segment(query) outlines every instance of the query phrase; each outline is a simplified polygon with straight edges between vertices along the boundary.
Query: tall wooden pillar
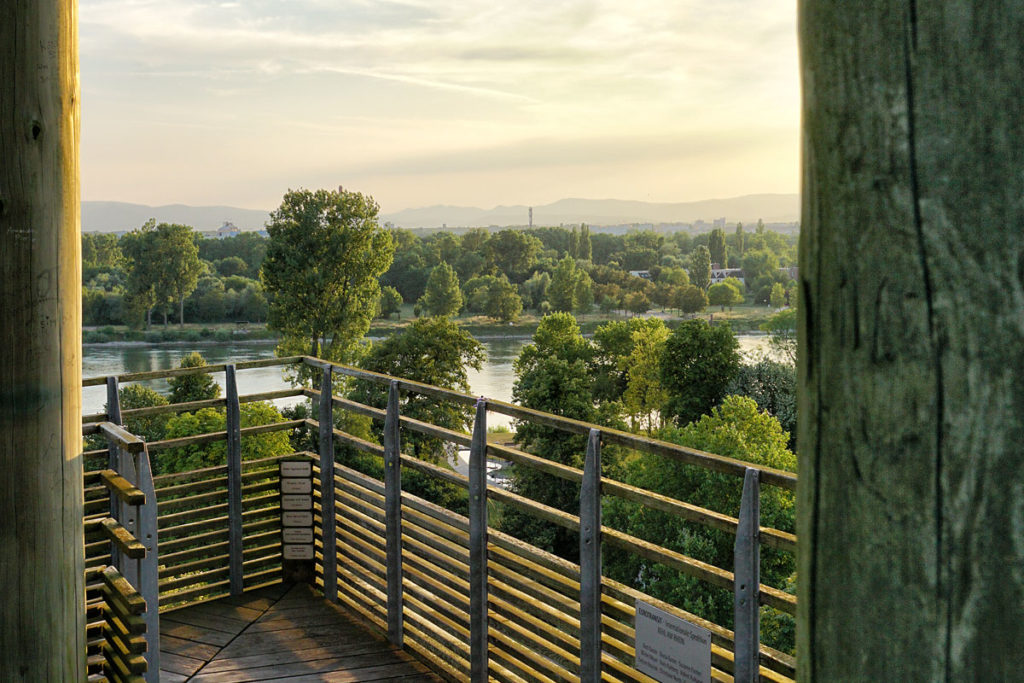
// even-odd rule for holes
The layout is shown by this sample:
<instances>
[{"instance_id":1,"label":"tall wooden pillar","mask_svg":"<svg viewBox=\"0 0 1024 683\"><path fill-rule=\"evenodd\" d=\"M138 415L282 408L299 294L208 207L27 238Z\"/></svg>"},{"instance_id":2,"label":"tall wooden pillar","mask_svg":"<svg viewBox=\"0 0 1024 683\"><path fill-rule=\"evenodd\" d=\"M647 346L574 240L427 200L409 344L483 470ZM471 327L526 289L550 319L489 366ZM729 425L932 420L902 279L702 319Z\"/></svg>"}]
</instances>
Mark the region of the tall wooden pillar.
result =
<instances>
[{"instance_id":1,"label":"tall wooden pillar","mask_svg":"<svg viewBox=\"0 0 1024 683\"><path fill-rule=\"evenodd\" d=\"M1016 680L1024 668L1024 203L1024 5L1010 0L940 2L803 0L799 3L804 103L800 328L799 671L801 681Z\"/></svg>"},{"instance_id":2,"label":"tall wooden pillar","mask_svg":"<svg viewBox=\"0 0 1024 683\"><path fill-rule=\"evenodd\" d=\"M80 383L81 311L78 157L79 105L76 2L72 0L4 0L0 5L0 591L0 681L76 681L85 679Z\"/></svg>"}]
</instances>

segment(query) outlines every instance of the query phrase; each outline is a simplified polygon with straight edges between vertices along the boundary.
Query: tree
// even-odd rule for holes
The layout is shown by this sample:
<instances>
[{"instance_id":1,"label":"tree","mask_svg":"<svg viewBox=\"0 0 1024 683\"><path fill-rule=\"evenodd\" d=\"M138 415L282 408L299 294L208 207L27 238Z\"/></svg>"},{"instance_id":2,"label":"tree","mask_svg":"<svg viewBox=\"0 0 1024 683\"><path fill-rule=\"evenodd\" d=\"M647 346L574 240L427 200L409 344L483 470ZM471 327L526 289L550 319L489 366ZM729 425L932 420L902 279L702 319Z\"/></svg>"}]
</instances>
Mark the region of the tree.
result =
<instances>
[{"instance_id":1,"label":"tree","mask_svg":"<svg viewBox=\"0 0 1024 683\"><path fill-rule=\"evenodd\" d=\"M727 247L724 230L717 228L711 232L709 239L708 248L711 262L718 265L719 268L727 268Z\"/></svg>"},{"instance_id":2,"label":"tree","mask_svg":"<svg viewBox=\"0 0 1024 683\"><path fill-rule=\"evenodd\" d=\"M594 421L596 413L591 387L592 383L587 367L593 353L592 347L582 335L575 319L571 314L563 312L544 316L530 344L524 346L514 364L516 376L513 392L515 403L579 420ZM539 520L532 515L509 508L502 515L500 526L503 530L546 550L570 558L578 557L578 537L575 533ZM583 437L533 423L520 423L517 429L517 441L534 454L559 463L580 467L585 446ZM564 485L562 481L529 467L512 465L511 488L520 495L564 511L578 511L578 487Z\"/></svg>"},{"instance_id":3,"label":"tree","mask_svg":"<svg viewBox=\"0 0 1024 683\"><path fill-rule=\"evenodd\" d=\"M218 274L225 277L236 275L248 275L248 266L244 260L237 256L231 256L216 261L214 265Z\"/></svg>"},{"instance_id":4,"label":"tree","mask_svg":"<svg viewBox=\"0 0 1024 683\"><path fill-rule=\"evenodd\" d=\"M580 229L580 233L577 248L577 253L576 258L586 261L592 261L592 245L590 237L589 227L584 222Z\"/></svg>"},{"instance_id":5,"label":"tree","mask_svg":"<svg viewBox=\"0 0 1024 683\"><path fill-rule=\"evenodd\" d=\"M458 277L453 268L444 261L432 270L424 294L418 302L424 311L433 316L452 316L457 314L462 307L463 303L462 293L459 287Z\"/></svg>"},{"instance_id":6,"label":"tree","mask_svg":"<svg viewBox=\"0 0 1024 683\"><path fill-rule=\"evenodd\" d=\"M796 361L797 341L796 335L797 313L796 308L793 307L775 314L759 328L769 334L769 343L772 351L794 365Z\"/></svg>"},{"instance_id":7,"label":"tree","mask_svg":"<svg viewBox=\"0 0 1024 683\"><path fill-rule=\"evenodd\" d=\"M773 283L770 291L769 300L770 306L776 309L780 309L784 307L786 303L786 296L785 289L780 282Z\"/></svg>"},{"instance_id":8,"label":"tree","mask_svg":"<svg viewBox=\"0 0 1024 683\"><path fill-rule=\"evenodd\" d=\"M667 340L661 360L662 383L669 396L664 409L665 414L681 426L698 419L721 401L724 396L727 385L736 375L740 362L737 340L727 325L712 327L703 319L683 321Z\"/></svg>"},{"instance_id":9,"label":"tree","mask_svg":"<svg viewBox=\"0 0 1024 683\"><path fill-rule=\"evenodd\" d=\"M168 405L168 399L151 388L138 384L127 384L119 388L119 400L122 413L132 409ZM158 441L165 438L167 422L169 418L168 413L149 416L124 418L124 426L131 433L149 442Z\"/></svg>"},{"instance_id":10,"label":"tree","mask_svg":"<svg viewBox=\"0 0 1024 683\"><path fill-rule=\"evenodd\" d=\"M552 274L550 283L547 292L553 310L561 312L569 312L589 309L593 302L592 282L589 275L577 265L575 261L569 255L560 260Z\"/></svg>"},{"instance_id":11,"label":"tree","mask_svg":"<svg viewBox=\"0 0 1024 683\"><path fill-rule=\"evenodd\" d=\"M227 445L225 441L216 441L211 443L176 447L163 452L158 458L161 472L181 472L226 464ZM166 438L170 439L226 431L226 416L223 409L205 408L192 413L187 412L172 417L167 421ZM241 454L243 461L267 458L292 453L288 432L278 431L243 437L241 441ZM240 423L243 428L272 424L283 420L281 414L272 404L264 402L250 402L240 404Z\"/></svg>"},{"instance_id":12,"label":"tree","mask_svg":"<svg viewBox=\"0 0 1024 683\"><path fill-rule=\"evenodd\" d=\"M622 321L610 321L601 325L595 330L592 343L593 355L589 369L591 375L594 379L594 399L599 402L619 401L627 389L628 379L629 359L641 339L660 339L662 343L667 335L667 329L663 321L657 318L639 318L635 317Z\"/></svg>"},{"instance_id":13,"label":"tree","mask_svg":"<svg viewBox=\"0 0 1024 683\"><path fill-rule=\"evenodd\" d=\"M664 439L689 447L743 460L758 465L789 471L796 471L796 458L786 447L786 438L776 419L758 410L754 400L730 395L714 411L681 429L669 429L662 433ZM626 551L608 547L605 566L610 577L632 585L646 593L729 628L733 625L733 594ZM734 535L686 521L676 516L613 497L606 506L605 523L640 538L722 568L732 569ZM662 455L643 453L628 465L626 479L630 484L731 516L738 515L744 479L695 467L672 466ZM761 487L761 524L792 533L795 525L794 494L774 487ZM766 548L761 548L761 582L776 587L784 587L793 574L795 563L792 553ZM793 647L792 640L768 644L788 651Z\"/></svg>"},{"instance_id":14,"label":"tree","mask_svg":"<svg viewBox=\"0 0 1024 683\"><path fill-rule=\"evenodd\" d=\"M489 317L499 322L512 322L518 318L523 306L522 300L514 287L503 274L488 288L488 296L486 308L486 312Z\"/></svg>"},{"instance_id":15,"label":"tree","mask_svg":"<svg viewBox=\"0 0 1024 683\"><path fill-rule=\"evenodd\" d=\"M379 306L380 310L379 315L383 318L389 318L393 315L400 312L400 307L404 302L401 294L393 287L387 286L381 288L380 302Z\"/></svg>"},{"instance_id":16,"label":"tree","mask_svg":"<svg viewBox=\"0 0 1024 683\"><path fill-rule=\"evenodd\" d=\"M172 389L170 403L182 403L217 398L220 394L220 387L209 373L202 373L201 374L185 375L169 378L168 383ZM200 354L195 351L181 359L179 368L190 368L205 367L207 363L206 359Z\"/></svg>"},{"instance_id":17,"label":"tree","mask_svg":"<svg viewBox=\"0 0 1024 683\"><path fill-rule=\"evenodd\" d=\"M651 309L651 301L643 291L634 291L625 295L623 299L623 306L629 311L635 315L640 315Z\"/></svg>"},{"instance_id":18,"label":"tree","mask_svg":"<svg viewBox=\"0 0 1024 683\"><path fill-rule=\"evenodd\" d=\"M493 234L485 244L489 262L512 281L517 283L521 282L529 275L529 271L543 245L539 239L520 230L506 229Z\"/></svg>"},{"instance_id":19,"label":"tree","mask_svg":"<svg viewBox=\"0 0 1024 683\"><path fill-rule=\"evenodd\" d=\"M778 420L782 429L789 435L788 448L796 453L797 421L796 394L796 371L795 366L766 358L761 358L751 364L745 363L741 365L735 377L726 389L727 394L745 396L757 402L759 410L767 412Z\"/></svg>"},{"instance_id":20,"label":"tree","mask_svg":"<svg viewBox=\"0 0 1024 683\"><path fill-rule=\"evenodd\" d=\"M192 228L184 225L162 223L156 226L155 237L152 243L152 250L147 257L153 259L156 276L154 285L157 301L169 303L178 301L179 325L184 326L184 300L195 289L203 267L199 258ZM164 324L167 325L167 311L165 307L164 312Z\"/></svg>"},{"instance_id":21,"label":"tree","mask_svg":"<svg viewBox=\"0 0 1024 683\"><path fill-rule=\"evenodd\" d=\"M536 272L520 286L520 291L523 301L524 306L537 310L542 302L547 300L547 291L552 277L546 272Z\"/></svg>"},{"instance_id":22,"label":"tree","mask_svg":"<svg viewBox=\"0 0 1024 683\"><path fill-rule=\"evenodd\" d=\"M742 257L745 249L745 238L743 226L742 222L737 222L735 234L735 243L738 256Z\"/></svg>"},{"instance_id":23,"label":"tree","mask_svg":"<svg viewBox=\"0 0 1024 683\"><path fill-rule=\"evenodd\" d=\"M721 282L710 286L707 293L709 303L713 305L719 305L724 312L725 306L731 307L737 304L743 303L743 296L733 284L726 282Z\"/></svg>"},{"instance_id":24,"label":"tree","mask_svg":"<svg viewBox=\"0 0 1024 683\"><path fill-rule=\"evenodd\" d=\"M157 265L153 257L155 250L156 230L155 220L151 219L140 228L124 235L119 243L126 259L127 273L125 303L132 325L143 319L147 328L151 327L151 311L157 303L156 283L158 278Z\"/></svg>"},{"instance_id":25,"label":"tree","mask_svg":"<svg viewBox=\"0 0 1024 683\"><path fill-rule=\"evenodd\" d=\"M470 391L467 369L480 370L485 357L484 346L447 317L418 318L402 331L374 344L361 362L363 369L465 392ZM402 415L459 431L468 431L474 415L469 407L451 402L443 402L424 395L404 393L399 407ZM456 487L441 483L431 477L407 471L403 474L403 489L446 506L463 506L464 496ZM404 429L402 437L403 448L419 458L448 467L448 459L441 440ZM358 402L380 408L386 408L387 388L364 380L355 382L349 397ZM353 464L362 463L364 470L367 463L357 458Z\"/></svg>"},{"instance_id":26,"label":"tree","mask_svg":"<svg viewBox=\"0 0 1024 683\"><path fill-rule=\"evenodd\" d=\"M685 285L677 289L676 297L674 301L675 307L685 314L694 314L703 311L708 305L708 298L705 292L701 288L694 285Z\"/></svg>"},{"instance_id":27,"label":"tree","mask_svg":"<svg viewBox=\"0 0 1024 683\"><path fill-rule=\"evenodd\" d=\"M633 347L629 355L620 362L620 366L625 368L627 375L627 387L621 398L631 421L631 429L636 432L645 427L648 435L652 435L656 428L660 428L663 420L659 411L668 399L668 395L661 382L660 361L670 331L663 324L647 326L636 330L632 333Z\"/></svg>"},{"instance_id":28,"label":"tree","mask_svg":"<svg viewBox=\"0 0 1024 683\"><path fill-rule=\"evenodd\" d=\"M264 286L271 297L268 325L283 334L277 351L282 355L305 350L311 355L331 360L345 360L368 329L379 298L378 278L386 271L392 260L393 246L391 235L380 227L377 220L378 206L371 197L339 188L339 190L299 190L286 192L279 208L272 212L267 228L270 237L262 270Z\"/></svg>"},{"instance_id":29,"label":"tree","mask_svg":"<svg viewBox=\"0 0 1024 683\"><path fill-rule=\"evenodd\" d=\"M711 259L709 249L703 245L699 245L691 252L689 260L689 275L691 283L701 289L706 291L710 285L711 271Z\"/></svg>"}]
</instances>

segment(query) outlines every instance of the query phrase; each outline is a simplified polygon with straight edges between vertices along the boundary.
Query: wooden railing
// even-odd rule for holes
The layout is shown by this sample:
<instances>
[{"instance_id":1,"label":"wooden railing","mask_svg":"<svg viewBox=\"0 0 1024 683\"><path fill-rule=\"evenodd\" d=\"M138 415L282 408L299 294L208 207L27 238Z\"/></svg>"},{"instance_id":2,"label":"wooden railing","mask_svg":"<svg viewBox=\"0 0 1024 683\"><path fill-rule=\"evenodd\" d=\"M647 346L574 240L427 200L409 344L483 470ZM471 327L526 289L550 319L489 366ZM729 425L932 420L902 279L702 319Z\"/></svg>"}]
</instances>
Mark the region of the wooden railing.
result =
<instances>
[{"instance_id":1,"label":"wooden railing","mask_svg":"<svg viewBox=\"0 0 1024 683\"><path fill-rule=\"evenodd\" d=\"M710 631L714 679L782 681L796 677L793 658L759 644L759 607L764 604L794 615L796 597L759 582L759 546L794 552L797 539L790 533L759 525L758 502L761 485L795 490L796 475L505 403L310 358L292 358L86 380L86 385L108 383L112 406L119 382L206 372L226 372L226 398L125 411L125 418L224 405L227 411L227 431L148 444L151 453L182 445L228 441L226 465L154 478L159 527L159 604L162 611L280 581L281 547L276 467L281 457L242 463L238 445L242 436L305 426L319 434L319 453L297 453L315 462L316 580L328 600L339 601L382 629L394 643L414 652L451 680L653 680L635 669L636 605L639 600ZM736 518L600 476L601 445L614 444L744 479L743 505ZM736 605L735 633L601 575L601 544L627 550L734 593ZM601 525L601 496L616 496L737 537L734 573ZM557 464L515 448L486 443L486 424L489 411L588 437L584 469ZM487 456L504 459L581 486L581 511L572 515L486 483ZM579 566L487 526L487 500L499 502L580 534ZM294 389L240 397L235 387L235 369L301 363L319 370L322 389ZM304 395L318 406L316 419L241 429L236 412L239 402ZM398 408L403 391L476 408L473 435L401 416ZM471 449L469 477L400 452L403 429ZM400 490L403 467L468 490L469 516L456 513ZM338 375L376 383L388 396L386 411L331 394ZM337 409L383 421L383 444L372 443L334 428ZM335 462L335 444L344 444L383 459L385 476L382 482ZM87 512L101 510L104 500L92 472L87 477ZM108 419L105 414L85 417L87 425Z\"/></svg>"}]
</instances>

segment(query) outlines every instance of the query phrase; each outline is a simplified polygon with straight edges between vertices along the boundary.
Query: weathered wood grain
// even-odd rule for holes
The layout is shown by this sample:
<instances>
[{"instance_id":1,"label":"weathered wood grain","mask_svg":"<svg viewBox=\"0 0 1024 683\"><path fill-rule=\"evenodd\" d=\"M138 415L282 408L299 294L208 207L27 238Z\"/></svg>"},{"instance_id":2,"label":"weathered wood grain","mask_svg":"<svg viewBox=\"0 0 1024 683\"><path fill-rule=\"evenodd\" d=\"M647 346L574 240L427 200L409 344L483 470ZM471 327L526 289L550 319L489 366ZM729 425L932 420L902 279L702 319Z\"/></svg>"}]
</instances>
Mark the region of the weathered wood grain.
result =
<instances>
[{"instance_id":1,"label":"weathered wood grain","mask_svg":"<svg viewBox=\"0 0 1024 683\"><path fill-rule=\"evenodd\" d=\"M0 613L0 680L82 680L86 679L83 565L81 426L81 293L78 166L79 102L76 3L72 0L11 0L0 3L0 520L0 585L4 585L4 603Z\"/></svg>"},{"instance_id":2,"label":"weathered wood grain","mask_svg":"<svg viewBox=\"0 0 1024 683\"><path fill-rule=\"evenodd\" d=\"M1012 680L1024 669L1024 460L1019 452L1024 438L1024 250L1019 230L1024 221L1024 126L1020 85L1024 71L1024 5L1012 1L927 3L910 0L858 3L803 0L800 5L804 100L799 379L801 466L798 511L800 606L797 650L800 680Z\"/></svg>"}]
</instances>

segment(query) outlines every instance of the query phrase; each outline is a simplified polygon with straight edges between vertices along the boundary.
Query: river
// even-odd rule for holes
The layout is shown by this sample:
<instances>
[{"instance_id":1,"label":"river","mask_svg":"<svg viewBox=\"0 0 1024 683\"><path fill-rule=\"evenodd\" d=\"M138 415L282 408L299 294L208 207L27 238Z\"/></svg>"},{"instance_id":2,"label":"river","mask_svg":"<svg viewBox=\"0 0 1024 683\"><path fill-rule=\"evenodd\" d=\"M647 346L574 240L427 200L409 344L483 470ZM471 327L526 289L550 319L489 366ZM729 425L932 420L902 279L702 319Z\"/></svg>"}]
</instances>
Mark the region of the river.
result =
<instances>
[{"instance_id":1,"label":"river","mask_svg":"<svg viewBox=\"0 0 1024 683\"><path fill-rule=\"evenodd\" d=\"M173 343L161 344L90 344L83 347L83 378L177 368L180 359L197 349L211 364L268 358L273 357L274 342L245 342L240 343L212 344ZM521 338L482 340L487 356L481 371L470 370L468 376L472 394L505 401L511 401L513 378L513 362L520 350L529 340ZM281 368L270 367L238 371L239 393L244 394L259 393L287 387ZM104 412L105 386L83 388L83 414ZM754 352L764 347L766 337L753 335L739 335L741 350L745 353ZM159 391L168 392L167 380L156 380L144 383ZM493 425L510 423L507 417L491 413L488 421ZM279 408L293 404L300 400L292 398L275 401ZM223 373L214 373L214 378L223 385Z\"/></svg>"}]
</instances>

